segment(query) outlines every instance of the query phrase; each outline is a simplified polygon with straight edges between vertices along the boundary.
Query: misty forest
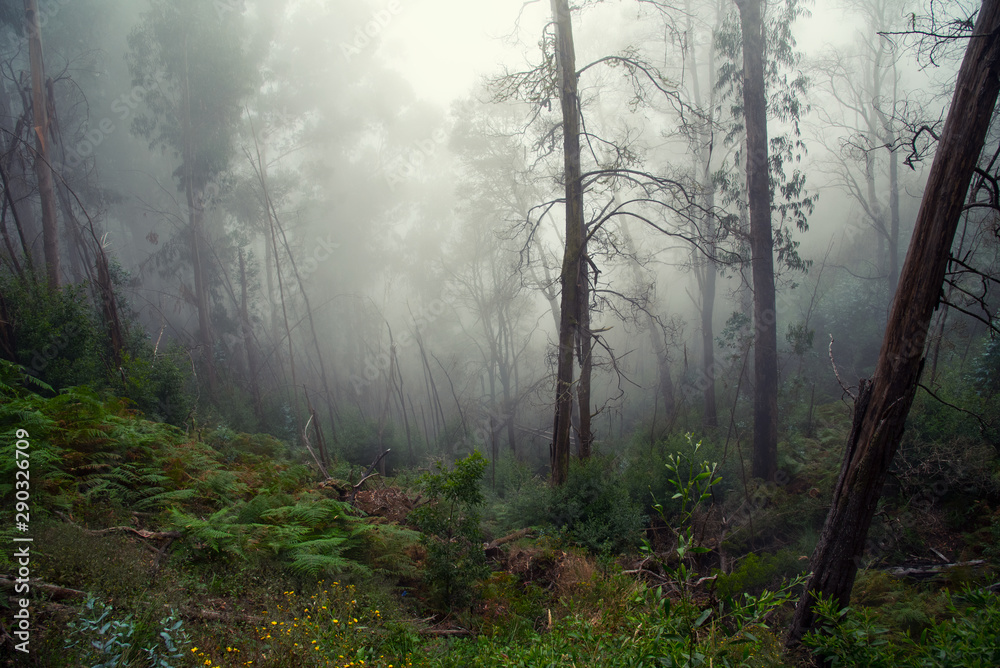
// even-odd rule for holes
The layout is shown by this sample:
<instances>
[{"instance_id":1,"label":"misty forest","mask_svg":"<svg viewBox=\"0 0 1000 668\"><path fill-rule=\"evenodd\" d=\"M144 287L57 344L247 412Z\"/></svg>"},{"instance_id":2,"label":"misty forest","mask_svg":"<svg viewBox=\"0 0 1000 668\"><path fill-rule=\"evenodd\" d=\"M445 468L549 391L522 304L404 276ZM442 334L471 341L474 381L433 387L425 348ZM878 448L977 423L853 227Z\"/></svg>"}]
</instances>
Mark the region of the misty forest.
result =
<instances>
[{"instance_id":1,"label":"misty forest","mask_svg":"<svg viewBox=\"0 0 1000 668\"><path fill-rule=\"evenodd\" d=\"M132 0L1 0L0 5L0 556L0 664L54 667L301 666L675 666L1000 666L1000 192L1000 0Z\"/></svg>"}]
</instances>

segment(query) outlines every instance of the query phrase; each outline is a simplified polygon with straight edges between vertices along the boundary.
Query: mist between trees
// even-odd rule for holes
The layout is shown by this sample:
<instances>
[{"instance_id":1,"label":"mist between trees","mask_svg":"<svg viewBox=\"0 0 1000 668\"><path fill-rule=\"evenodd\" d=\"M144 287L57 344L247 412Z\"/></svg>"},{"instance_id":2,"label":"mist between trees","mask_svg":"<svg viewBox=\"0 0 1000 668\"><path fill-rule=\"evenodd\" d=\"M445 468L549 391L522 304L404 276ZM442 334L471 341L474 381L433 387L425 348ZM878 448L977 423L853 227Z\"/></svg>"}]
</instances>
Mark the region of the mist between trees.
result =
<instances>
[{"instance_id":1,"label":"mist between trees","mask_svg":"<svg viewBox=\"0 0 1000 668\"><path fill-rule=\"evenodd\" d=\"M646 488L665 485L662 463L684 433L710 451L724 475L714 498L687 518L718 529L705 558L684 551L692 532L675 531L684 568L730 570L752 550L776 550L778 529L752 529L755 520L803 496L822 508L793 542L813 571L788 636L793 647L816 622L809 606L828 595L847 607L858 566L890 558L926 516L968 493L962 448L996 447L1000 349L996 342L1000 194L995 100L998 3L849 0L833 8L800 0L723 0L499 3L480 9L404 1L236 0L32 0L0 8L0 233L0 356L55 392L80 385L127 398L142 414L193 433L216 428L273 435L325 479L342 464L374 467L388 477L483 452L493 494L513 470L557 488L592 470L570 462L594 458L627 489L644 456L657 467ZM451 49L441 80L458 77L487 53L497 57L460 95L443 97L411 69L424 50ZM954 457L913 499L913 453L951 447ZM506 16L470 51L471 20ZM637 517L654 517L655 499L632 489ZM727 539L745 527L753 535L730 554ZM997 503L996 486L976 493L983 509Z\"/></svg>"}]
</instances>

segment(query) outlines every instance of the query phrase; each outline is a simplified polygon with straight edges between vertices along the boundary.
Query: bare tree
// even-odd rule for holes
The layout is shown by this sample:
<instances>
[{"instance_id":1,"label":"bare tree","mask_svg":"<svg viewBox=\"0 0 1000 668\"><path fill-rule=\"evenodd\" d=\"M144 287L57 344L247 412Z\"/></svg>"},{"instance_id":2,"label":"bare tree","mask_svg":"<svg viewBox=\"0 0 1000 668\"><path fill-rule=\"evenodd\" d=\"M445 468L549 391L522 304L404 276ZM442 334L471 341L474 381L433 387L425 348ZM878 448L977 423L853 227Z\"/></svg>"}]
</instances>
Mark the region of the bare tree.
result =
<instances>
[{"instance_id":1,"label":"bare tree","mask_svg":"<svg viewBox=\"0 0 1000 668\"><path fill-rule=\"evenodd\" d=\"M560 282L562 287L557 363L556 402L550 459L552 485L561 485L567 479L570 451L573 399L574 351L580 323L581 303L586 294L581 285L581 279L586 280L587 273L583 263L586 250L584 231L583 198L581 175L578 84L570 10L567 0L551 0L556 33L556 53L558 88L563 122L565 199L566 203L565 243ZM589 449L589 405L581 405L581 419L586 412L588 428L585 434L581 423L581 443L586 442Z\"/></svg>"},{"instance_id":2,"label":"bare tree","mask_svg":"<svg viewBox=\"0 0 1000 668\"><path fill-rule=\"evenodd\" d=\"M854 6L871 32L858 36L856 54L836 54L820 67L827 84L827 91L839 105L839 109L831 111L821 107L819 113L827 128L840 131L839 146L830 150L836 164L834 182L860 206L865 220L875 237L875 268L878 278L885 282L887 294L890 300L899 278L900 186L899 170L902 127L898 116L904 112L906 104L900 93L899 53L894 42L879 34L893 29L893 15L901 13L904 4L898 0L858 0Z\"/></svg>"}]
</instances>

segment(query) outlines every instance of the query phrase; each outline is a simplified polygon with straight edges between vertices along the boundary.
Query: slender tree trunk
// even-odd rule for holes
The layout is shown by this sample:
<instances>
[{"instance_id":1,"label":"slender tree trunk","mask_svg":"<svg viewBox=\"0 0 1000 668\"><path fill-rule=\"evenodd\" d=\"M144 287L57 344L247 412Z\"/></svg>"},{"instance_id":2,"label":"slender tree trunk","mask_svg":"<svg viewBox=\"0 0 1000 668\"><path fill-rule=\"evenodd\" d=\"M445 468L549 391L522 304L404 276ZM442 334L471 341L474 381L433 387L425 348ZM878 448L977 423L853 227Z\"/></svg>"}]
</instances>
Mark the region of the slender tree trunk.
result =
<instances>
[{"instance_id":1,"label":"slender tree trunk","mask_svg":"<svg viewBox=\"0 0 1000 668\"><path fill-rule=\"evenodd\" d=\"M259 423L263 423L263 410L259 382L259 365L257 351L254 341L253 333L248 310L248 292L244 253L240 248L238 256L239 262L241 294L240 299L240 318L241 330L247 362L247 373L255 417Z\"/></svg>"},{"instance_id":2,"label":"slender tree trunk","mask_svg":"<svg viewBox=\"0 0 1000 668\"><path fill-rule=\"evenodd\" d=\"M25 28L28 40L32 87L33 122L36 147L35 166L41 203L43 244L49 289L58 289L60 282L60 260L56 202L51 169L48 136L49 124L40 26L38 13L37 0L25 0Z\"/></svg>"},{"instance_id":3,"label":"slender tree trunk","mask_svg":"<svg viewBox=\"0 0 1000 668\"><path fill-rule=\"evenodd\" d=\"M217 381L214 363L214 338L211 325L207 284L202 256L203 252L204 235L202 230L204 209L203 195L207 179L201 174L195 174L190 83L187 36L185 36L182 123L184 183L189 222L189 241L192 258L196 305L199 321L199 339L202 350L201 356L207 379L210 396L214 397L217 391Z\"/></svg>"},{"instance_id":4,"label":"slender tree trunk","mask_svg":"<svg viewBox=\"0 0 1000 668\"><path fill-rule=\"evenodd\" d=\"M581 252L583 256L580 265L581 274L579 279L580 295L578 305L579 312L577 333L580 376L577 386L577 400L579 411L578 455L580 459L588 459L591 455L593 441L591 403L593 339L591 333L589 267L586 261L586 230L582 229L581 236L583 238Z\"/></svg>"},{"instance_id":5,"label":"slender tree trunk","mask_svg":"<svg viewBox=\"0 0 1000 668\"><path fill-rule=\"evenodd\" d=\"M34 271L33 250L27 240L37 237L37 226L32 217L30 208L22 205L29 196L28 180L26 174L27 168L21 153L16 147L21 140L14 132L17 124L8 127L3 127L4 132L0 133L0 149L3 153L0 157L0 173L5 197L11 209L17 234L24 254L26 269L30 272ZM13 118L9 95L4 81L0 77L0 118Z\"/></svg>"},{"instance_id":6,"label":"slender tree trunk","mask_svg":"<svg viewBox=\"0 0 1000 668\"><path fill-rule=\"evenodd\" d=\"M579 109L574 46L570 11L567 0L550 0L556 29L556 47L557 75L563 121L564 149L564 177L566 193L566 239L561 275L561 297L558 350L556 399L552 445L550 453L551 481L553 485L561 485L567 479L570 453L572 414L573 410L574 345L578 337L581 291L582 263L584 259L583 234L583 204L581 174L579 126ZM589 415L589 406L584 409Z\"/></svg>"},{"instance_id":7,"label":"slender tree trunk","mask_svg":"<svg viewBox=\"0 0 1000 668\"><path fill-rule=\"evenodd\" d=\"M735 0L741 15L744 67L744 107L747 138L747 175L751 236L751 262L754 298L754 362L755 384L754 408L753 475L773 482L777 471L777 402L778 380L775 294L768 157L766 102L764 80L764 44L761 0Z\"/></svg>"},{"instance_id":8,"label":"slender tree trunk","mask_svg":"<svg viewBox=\"0 0 1000 668\"><path fill-rule=\"evenodd\" d=\"M715 262L707 259L704 268L704 284L702 290L701 319L701 326L703 353L703 372L705 386L703 394L704 410L703 423L706 428L718 427L715 378L714 339L714 330L713 323L717 273Z\"/></svg>"},{"instance_id":9,"label":"slender tree trunk","mask_svg":"<svg viewBox=\"0 0 1000 668\"><path fill-rule=\"evenodd\" d=\"M658 399L662 397L663 406L665 410L667 423L671 425L676 413L676 401L673 382L671 375L669 357L661 329L650 311L655 307L651 300L647 300L646 307L646 323L652 348L657 359L658 380L654 394L654 414L653 421L654 427L656 422L655 408L658 404ZM619 225L625 251L630 257L630 263L634 282L638 285L642 285L643 281L640 265L636 256L636 246L625 221Z\"/></svg>"},{"instance_id":10,"label":"slender tree trunk","mask_svg":"<svg viewBox=\"0 0 1000 668\"><path fill-rule=\"evenodd\" d=\"M897 449L924 363L924 347L933 311L938 304L952 245L969 185L987 135L1000 89L1000 0L984 0L959 73L948 117L941 135L890 314L874 376L862 382L855 404L855 414L832 504L811 563L813 574L796 609L788 641L796 644L814 622L813 602L818 594L834 598L840 606L847 606L869 528L891 463Z\"/></svg>"},{"instance_id":11,"label":"slender tree trunk","mask_svg":"<svg viewBox=\"0 0 1000 668\"><path fill-rule=\"evenodd\" d=\"M696 118L697 130L695 134L694 169L700 181L704 210L697 233L704 239L705 250L711 253L712 257L702 257L696 249L692 252L694 269L701 295L700 309L702 341L703 408L703 425L707 428L714 428L718 425L715 378L714 341L714 309L717 287L717 269L714 257L717 251L715 209L715 185L712 172L712 127L715 123L716 105L716 46L714 34L721 24L724 13L723 6L720 2L716 9L716 19L712 38L707 50L707 63L709 99L707 104L703 103L701 91L699 62L693 45L689 50L692 93L697 107L706 118ZM684 4L689 17L687 27L689 35L695 35L690 0Z\"/></svg>"},{"instance_id":12,"label":"slender tree trunk","mask_svg":"<svg viewBox=\"0 0 1000 668\"><path fill-rule=\"evenodd\" d=\"M10 238L6 224L6 214L9 207L19 239L29 273L32 268L30 250L26 243L22 226L10 187L6 169L0 160L0 182L4 190L3 213L0 226L6 246L10 255L12 265L19 276L24 277L24 273L17 258L18 254Z\"/></svg>"},{"instance_id":13,"label":"slender tree trunk","mask_svg":"<svg viewBox=\"0 0 1000 668\"><path fill-rule=\"evenodd\" d=\"M889 158L889 196L890 224L888 242L888 258L889 292L890 296L894 295L899 279L899 245L900 223L899 186L898 170L899 156L897 150L891 150Z\"/></svg>"}]
</instances>

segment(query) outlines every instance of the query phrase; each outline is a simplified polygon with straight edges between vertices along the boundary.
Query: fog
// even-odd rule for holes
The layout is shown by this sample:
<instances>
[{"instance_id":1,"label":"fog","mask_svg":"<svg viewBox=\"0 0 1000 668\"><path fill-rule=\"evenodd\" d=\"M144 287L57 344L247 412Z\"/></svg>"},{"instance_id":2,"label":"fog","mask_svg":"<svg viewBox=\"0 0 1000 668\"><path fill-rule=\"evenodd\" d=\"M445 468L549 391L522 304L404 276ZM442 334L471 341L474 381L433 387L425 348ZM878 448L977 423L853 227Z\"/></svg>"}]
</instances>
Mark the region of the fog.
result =
<instances>
[{"instance_id":1,"label":"fog","mask_svg":"<svg viewBox=\"0 0 1000 668\"><path fill-rule=\"evenodd\" d=\"M153 0L53 0L39 3L46 75L57 122L51 156L61 200L62 281L93 287L96 246L111 259L116 289L143 342L185 374L183 409L166 397L141 409L175 424L215 423L299 441L311 414L336 455L362 465L391 447L390 468L482 450L495 462L510 453L544 474L549 464L565 229L562 120L554 77L552 11L546 2L433 0ZM752 309L738 14L729 1L585 1L572 12L583 126L584 210L589 227L590 296L595 450L611 455L671 431L719 430L720 438L748 442L753 392ZM912 36L876 34L906 31L919 6L899 0L769 4L769 30L786 40L767 51L781 413L788 429L811 430L813 407L845 396L830 359L848 385L872 373L899 265L905 254L934 146L918 127L940 127L961 53L928 54ZM30 139L28 49L16 11L4 17L0 64L4 163L20 208L27 253L43 253L39 198L24 157ZM950 364L960 364L982 344L984 325L952 319L936 329ZM995 252L970 218L963 249L974 254ZM6 256L18 256L14 221L5 217ZM707 420L706 387L715 395L717 415Z\"/></svg>"}]
</instances>

